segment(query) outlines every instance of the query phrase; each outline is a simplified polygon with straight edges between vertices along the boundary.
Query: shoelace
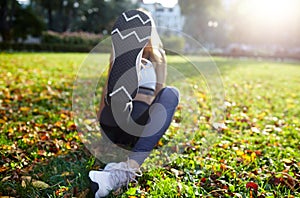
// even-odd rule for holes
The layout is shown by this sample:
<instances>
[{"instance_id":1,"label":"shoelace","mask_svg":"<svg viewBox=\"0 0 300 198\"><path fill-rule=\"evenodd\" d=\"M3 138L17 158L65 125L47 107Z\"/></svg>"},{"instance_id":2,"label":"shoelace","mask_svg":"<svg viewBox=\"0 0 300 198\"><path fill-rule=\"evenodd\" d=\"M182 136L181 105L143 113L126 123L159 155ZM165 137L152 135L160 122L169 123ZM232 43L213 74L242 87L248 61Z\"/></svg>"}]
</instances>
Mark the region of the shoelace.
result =
<instances>
[{"instance_id":1,"label":"shoelace","mask_svg":"<svg viewBox=\"0 0 300 198\"><path fill-rule=\"evenodd\" d=\"M142 176L142 173L140 169L138 169L130 168L128 162L127 162L125 167L120 166L120 164L117 164L108 169L107 171L111 172L112 178L112 179L115 183L117 188L118 188L126 184L126 185L128 189L128 185L131 181L138 182L135 178L135 176L140 177ZM123 181L124 178L126 178L127 179Z\"/></svg>"}]
</instances>

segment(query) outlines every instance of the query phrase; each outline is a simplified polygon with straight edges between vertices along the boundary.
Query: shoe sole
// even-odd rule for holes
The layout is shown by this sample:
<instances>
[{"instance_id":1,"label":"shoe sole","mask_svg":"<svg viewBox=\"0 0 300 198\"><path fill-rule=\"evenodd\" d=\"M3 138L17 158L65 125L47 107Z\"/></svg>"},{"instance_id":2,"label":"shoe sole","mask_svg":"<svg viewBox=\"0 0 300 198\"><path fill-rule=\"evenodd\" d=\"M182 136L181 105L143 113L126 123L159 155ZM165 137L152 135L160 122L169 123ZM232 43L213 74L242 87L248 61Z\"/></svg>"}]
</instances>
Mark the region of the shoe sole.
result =
<instances>
[{"instance_id":1,"label":"shoe sole","mask_svg":"<svg viewBox=\"0 0 300 198\"><path fill-rule=\"evenodd\" d=\"M90 182L90 189L92 193L94 196L94 198L96 194L99 189L99 184L95 182L90 179L89 178Z\"/></svg>"},{"instance_id":2,"label":"shoe sole","mask_svg":"<svg viewBox=\"0 0 300 198\"><path fill-rule=\"evenodd\" d=\"M91 192L94 196L96 198L105 197L109 194L111 190L114 190L108 186L111 184L106 180L105 179L105 175L102 174L110 174L107 172L95 171L93 170L89 172L90 188Z\"/></svg>"},{"instance_id":3,"label":"shoe sole","mask_svg":"<svg viewBox=\"0 0 300 198\"><path fill-rule=\"evenodd\" d=\"M109 105L111 102L111 97L117 98L118 101L128 102L131 98L128 98L128 94L118 94L115 96L110 96L110 94L115 92L122 87L128 92L132 99L136 96L138 89L138 74L139 66L143 50L149 41L151 34L152 27L150 18L144 13L140 11L136 10L129 10L131 11L124 12L116 21L113 27L112 36L112 41L114 57L111 70L109 76L107 90L108 88L107 97L107 101Z\"/></svg>"}]
</instances>

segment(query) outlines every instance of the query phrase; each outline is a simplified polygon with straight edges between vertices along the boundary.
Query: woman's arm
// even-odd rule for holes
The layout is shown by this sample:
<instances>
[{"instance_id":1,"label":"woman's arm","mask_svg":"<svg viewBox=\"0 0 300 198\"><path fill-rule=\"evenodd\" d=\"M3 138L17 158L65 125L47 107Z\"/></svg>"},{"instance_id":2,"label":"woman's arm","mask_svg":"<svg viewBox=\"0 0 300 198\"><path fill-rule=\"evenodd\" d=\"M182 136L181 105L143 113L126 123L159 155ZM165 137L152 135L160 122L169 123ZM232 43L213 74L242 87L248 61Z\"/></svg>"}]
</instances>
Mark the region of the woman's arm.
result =
<instances>
[{"instance_id":1,"label":"woman's arm","mask_svg":"<svg viewBox=\"0 0 300 198\"><path fill-rule=\"evenodd\" d=\"M155 94L156 95L164 86L166 81L167 73L167 64L165 51L163 49L159 49L158 52L160 57L161 57L159 62L156 65L156 69L155 67L157 79Z\"/></svg>"},{"instance_id":2,"label":"woman's arm","mask_svg":"<svg viewBox=\"0 0 300 198\"><path fill-rule=\"evenodd\" d=\"M100 116L103 109L105 105L105 98L107 94L107 87L109 74L111 70L112 66L112 55L110 55L110 62L108 74L107 76L108 76L106 80L106 82L102 89L102 93L101 100L99 106L99 111L97 113L97 119L100 120Z\"/></svg>"},{"instance_id":3,"label":"woman's arm","mask_svg":"<svg viewBox=\"0 0 300 198\"><path fill-rule=\"evenodd\" d=\"M99 109L97 113L97 120L100 120L100 116L103 109L105 105L105 101L104 103L106 92L107 94L106 86L107 88L107 80L106 83L102 90L102 94L101 99L99 106Z\"/></svg>"}]
</instances>

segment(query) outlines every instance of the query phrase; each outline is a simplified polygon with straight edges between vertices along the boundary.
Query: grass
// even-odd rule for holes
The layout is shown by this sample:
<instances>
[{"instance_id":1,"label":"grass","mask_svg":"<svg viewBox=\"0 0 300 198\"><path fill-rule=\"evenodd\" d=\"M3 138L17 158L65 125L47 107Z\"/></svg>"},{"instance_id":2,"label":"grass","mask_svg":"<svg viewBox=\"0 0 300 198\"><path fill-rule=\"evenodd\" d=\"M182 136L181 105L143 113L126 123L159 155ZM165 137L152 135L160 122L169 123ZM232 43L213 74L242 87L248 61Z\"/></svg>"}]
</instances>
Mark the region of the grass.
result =
<instances>
[{"instance_id":1,"label":"grass","mask_svg":"<svg viewBox=\"0 0 300 198\"><path fill-rule=\"evenodd\" d=\"M201 66L202 75L184 58L177 56L169 56L168 84L177 86L181 92L181 102L169 129L143 167L145 173L138 179L138 183L130 183L128 188L122 189L123 193L112 193L110 197L283 197L300 197L300 132L300 86L300 63L239 59L213 58L222 76L223 87L217 87L225 92L226 107L224 116L227 128L214 133L208 121L212 116L211 110L213 106L210 89L206 84L208 80L202 77L214 66L207 57L187 57L195 64ZM94 158L81 142L73 120L72 107L72 99L73 83L80 65L87 54L15 53L17 54L0 54L0 154L0 196L29 197L92 197L89 193L89 182L87 176L89 170L104 167L103 163ZM96 94L102 93L100 87ZM101 80L99 87L105 81ZM106 59L108 55L102 55Z\"/></svg>"}]
</instances>

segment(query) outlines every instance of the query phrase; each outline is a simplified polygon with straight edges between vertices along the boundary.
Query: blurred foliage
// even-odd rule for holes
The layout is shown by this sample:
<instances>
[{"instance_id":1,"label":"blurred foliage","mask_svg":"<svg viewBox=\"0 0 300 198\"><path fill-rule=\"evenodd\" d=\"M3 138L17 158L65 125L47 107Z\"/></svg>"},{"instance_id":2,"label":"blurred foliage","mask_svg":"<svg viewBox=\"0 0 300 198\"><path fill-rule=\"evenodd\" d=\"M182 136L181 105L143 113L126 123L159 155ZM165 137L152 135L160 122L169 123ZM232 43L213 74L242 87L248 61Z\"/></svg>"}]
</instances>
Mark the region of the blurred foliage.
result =
<instances>
[{"instance_id":1,"label":"blurred foliage","mask_svg":"<svg viewBox=\"0 0 300 198\"><path fill-rule=\"evenodd\" d=\"M109 0L111 1L100 0L31 0L28 5L21 4L16 0L1 0L0 5L0 31L2 40L6 42L17 41L21 41L27 38L28 35L35 36L41 36L43 30L49 30L57 32L90 32L98 34L100 33L106 34L110 31L115 18L124 11L135 7L130 0Z\"/></svg>"},{"instance_id":2,"label":"blurred foliage","mask_svg":"<svg viewBox=\"0 0 300 198\"><path fill-rule=\"evenodd\" d=\"M84 44L68 45L62 43L60 44L56 43L50 44L52 43L43 43L39 44L31 43L33 44L17 43L0 43L0 50L3 52L18 52L22 51L29 52L75 52L87 52L91 51L94 47L93 45ZM108 51L110 50L106 49L104 50Z\"/></svg>"},{"instance_id":3,"label":"blurred foliage","mask_svg":"<svg viewBox=\"0 0 300 198\"><path fill-rule=\"evenodd\" d=\"M270 45L268 46L297 47L300 45L299 32L300 34L300 22L299 24L300 15L299 11L300 7L300 2L292 0L282 1L267 1L269 0L257 1L248 0L242 1L200 0L179 0L179 5L181 6L182 12L186 17L184 31L204 44L213 44L213 47L223 47L231 43L241 43L259 46ZM210 26L209 23L216 23L216 26Z\"/></svg>"},{"instance_id":4,"label":"blurred foliage","mask_svg":"<svg viewBox=\"0 0 300 198\"><path fill-rule=\"evenodd\" d=\"M62 44L72 44L70 45L78 44L82 44L94 46L98 44L101 39L103 39L103 36L100 34L96 34L84 32L68 32L60 34L55 32L49 31L43 33L42 40L43 43L50 43L55 44L53 43Z\"/></svg>"},{"instance_id":5,"label":"blurred foliage","mask_svg":"<svg viewBox=\"0 0 300 198\"><path fill-rule=\"evenodd\" d=\"M21 39L23 40L27 38L27 35L39 36L44 28L44 24L42 20L36 16L34 11L28 7L23 7L15 0L2 0L0 3L0 32L3 40L8 41Z\"/></svg>"},{"instance_id":6,"label":"blurred foliage","mask_svg":"<svg viewBox=\"0 0 300 198\"><path fill-rule=\"evenodd\" d=\"M300 17L300 2L295 0L277 1L272 4L266 0L261 2L248 0L243 1L197 0L178 0L182 13L185 17L184 32L201 42L208 49L222 48L223 49L234 43L249 45L263 48L265 44L278 51L283 49L299 48L300 42L299 36L300 30L300 25L299 21ZM106 35L110 32L115 19L125 10L136 8L139 4L134 4L132 0L32 0L27 4L20 4L18 0L2 0L0 3L0 32L3 41L17 41L22 42L29 35L40 37L42 30L48 30L61 33L66 32L88 32ZM190 46L194 43L186 43ZM282 2L282 9L280 6Z\"/></svg>"},{"instance_id":7,"label":"blurred foliage","mask_svg":"<svg viewBox=\"0 0 300 198\"><path fill-rule=\"evenodd\" d=\"M54 31L58 32L75 31L83 31L87 32L100 33L104 32L109 31L116 17L126 10L134 7L130 0L112 0L108 1L102 0L59 0L55 1L49 0L32 0L30 7L37 11L37 15L43 18L47 21L48 29Z\"/></svg>"},{"instance_id":8,"label":"blurred foliage","mask_svg":"<svg viewBox=\"0 0 300 198\"><path fill-rule=\"evenodd\" d=\"M184 31L202 43L216 41L216 38L220 42L225 40L224 37L224 33L221 22L224 18L224 11L222 7L222 2L219 0L203 0L199 1L195 0L179 0L179 5L181 6L182 12L186 17ZM218 21L218 28L214 28L208 27L208 21Z\"/></svg>"},{"instance_id":9,"label":"blurred foliage","mask_svg":"<svg viewBox=\"0 0 300 198\"><path fill-rule=\"evenodd\" d=\"M110 39L105 36L101 34L97 34L85 32L71 32L59 33L51 31L44 31L41 37L41 43L7 43L9 42L0 43L0 50L8 52L21 51L28 51L51 52L89 52L97 45L101 42L101 52L107 53L111 53L111 44Z\"/></svg>"},{"instance_id":10,"label":"blurred foliage","mask_svg":"<svg viewBox=\"0 0 300 198\"><path fill-rule=\"evenodd\" d=\"M177 53L182 53L184 49L184 46L185 42L184 38L176 36L162 36L161 39L165 50L172 52L170 51L175 50L176 50Z\"/></svg>"}]
</instances>

